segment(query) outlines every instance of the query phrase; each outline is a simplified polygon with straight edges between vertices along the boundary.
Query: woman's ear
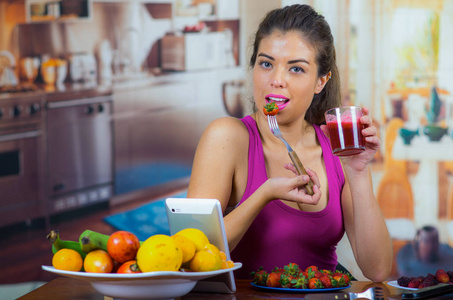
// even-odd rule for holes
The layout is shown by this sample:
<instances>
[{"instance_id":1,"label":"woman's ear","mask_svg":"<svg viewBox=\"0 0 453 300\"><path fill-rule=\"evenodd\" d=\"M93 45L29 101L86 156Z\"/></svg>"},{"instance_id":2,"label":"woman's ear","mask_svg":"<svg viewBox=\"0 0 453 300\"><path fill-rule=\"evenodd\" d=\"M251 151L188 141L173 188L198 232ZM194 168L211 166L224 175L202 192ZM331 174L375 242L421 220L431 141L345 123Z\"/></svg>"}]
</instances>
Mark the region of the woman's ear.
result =
<instances>
[{"instance_id":1,"label":"woman's ear","mask_svg":"<svg viewBox=\"0 0 453 300\"><path fill-rule=\"evenodd\" d=\"M316 88L315 93L318 94L322 91L326 84L329 80L331 76L331 72L329 71L326 75L319 77L318 80Z\"/></svg>"}]
</instances>

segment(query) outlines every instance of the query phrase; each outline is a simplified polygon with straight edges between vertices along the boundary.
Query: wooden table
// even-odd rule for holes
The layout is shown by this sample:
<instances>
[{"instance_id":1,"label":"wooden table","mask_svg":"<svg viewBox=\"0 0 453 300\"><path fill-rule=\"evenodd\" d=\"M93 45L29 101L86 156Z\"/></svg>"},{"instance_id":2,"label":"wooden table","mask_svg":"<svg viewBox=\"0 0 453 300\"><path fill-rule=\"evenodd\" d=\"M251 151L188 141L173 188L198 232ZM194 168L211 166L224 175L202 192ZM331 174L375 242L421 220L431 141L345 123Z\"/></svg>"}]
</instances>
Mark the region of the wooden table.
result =
<instances>
[{"instance_id":1,"label":"wooden table","mask_svg":"<svg viewBox=\"0 0 453 300\"><path fill-rule=\"evenodd\" d=\"M62 299L104 300L111 299L110 297L105 297L94 290L90 283L86 281L64 277L60 277L49 282L37 289L19 298L21 300L34 299L51 299L55 300ZM266 292L258 289L251 286L249 280L236 280L237 290L235 294L225 294L197 293L193 292L178 299L184 300L207 299L219 299L223 300L244 299L292 299L303 298L304 294L298 293L288 293ZM382 283L375 283L364 281L354 281L349 289L342 290L346 292L359 292L363 291L369 287L378 286L383 288L386 299L401 299L401 294L405 291ZM438 297L431 299L452 299L452 294Z\"/></svg>"}]
</instances>

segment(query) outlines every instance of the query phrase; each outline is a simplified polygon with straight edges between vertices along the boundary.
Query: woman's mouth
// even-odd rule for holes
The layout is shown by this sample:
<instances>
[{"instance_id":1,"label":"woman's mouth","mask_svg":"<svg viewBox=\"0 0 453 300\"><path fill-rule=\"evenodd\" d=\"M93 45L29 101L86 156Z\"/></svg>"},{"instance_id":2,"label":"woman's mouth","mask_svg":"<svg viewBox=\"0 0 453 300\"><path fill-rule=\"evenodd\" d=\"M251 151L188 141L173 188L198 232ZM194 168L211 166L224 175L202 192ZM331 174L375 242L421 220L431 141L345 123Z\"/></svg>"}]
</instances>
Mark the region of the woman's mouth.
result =
<instances>
[{"instance_id":1,"label":"woman's mouth","mask_svg":"<svg viewBox=\"0 0 453 300\"><path fill-rule=\"evenodd\" d=\"M267 103L271 103L274 102L278 107L280 111L284 109L289 102L289 99L281 95L277 95L272 94L268 95L265 97Z\"/></svg>"}]
</instances>

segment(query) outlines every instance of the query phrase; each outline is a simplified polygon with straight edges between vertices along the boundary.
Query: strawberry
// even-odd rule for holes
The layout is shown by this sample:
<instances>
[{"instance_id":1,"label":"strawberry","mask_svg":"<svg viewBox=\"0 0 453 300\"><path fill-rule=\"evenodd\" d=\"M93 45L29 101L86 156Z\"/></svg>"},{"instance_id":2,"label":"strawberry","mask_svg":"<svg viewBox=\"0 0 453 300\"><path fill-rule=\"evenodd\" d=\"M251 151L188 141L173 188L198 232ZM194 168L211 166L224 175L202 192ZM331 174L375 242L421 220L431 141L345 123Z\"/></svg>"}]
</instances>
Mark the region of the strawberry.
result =
<instances>
[{"instance_id":1,"label":"strawberry","mask_svg":"<svg viewBox=\"0 0 453 300\"><path fill-rule=\"evenodd\" d=\"M281 276L280 282L282 287L285 288L292 288L297 281L297 280L299 276L298 274L291 274L283 273Z\"/></svg>"},{"instance_id":2,"label":"strawberry","mask_svg":"<svg viewBox=\"0 0 453 300\"><path fill-rule=\"evenodd\" d=\"M419 284L420 285L424 278L425 277L422 276L414 278L409 282L408 287L411 288L419 288Z\"/></svg>"},{"instance_id":3,"label":"strawberry","mask_svg":"<svg viewBox=\"0 0 453 300\"><path fill-rule=\"evenodd\" d=\"M285 265L283 269L286 274L294 275L299 274L300 270L298 265L294 263L290 263L286 265Z\"/></svg>"},{"instance_id":4,"label":"strawberry","mask_svg":"<svg viewBox=\"0 0 453 300\"><path fill-rule=\"evenodd\" d=\"M284 272L284 269L282 268L275 267L268 275L266 282L266 286L271 287L281 287L281 276Z\"/></svg>"},{"instance_id":5,"label":"strawberry","mask_svg":"<svg viewBox=\"0 0 453 300\"><path fill-rule=\"evenodd\" d=\"M337 285L337 281L331 277L327 275L323 275L323 276L319 278L324 288L332 288L336 286Z\"/></svg>"},{"instance_id":6,"label":"strawberry","mask_svg":"<svg viewBox=\"0 0 453 300\"><path fill-rule=\"evenodd\" d=\"M453 271L447 271L447 273L449 276L450 277L450 281L453 282Z\"/></svg>"},{"instance_id":7,"label":"strawberry","mask_svg":"<svg viewBox=\"0 0 453 300\"><path fill-rule=\"evenodd\" d=\"M342 283L344 283L344 286L348 286L351 279L351 275L348 273L344 273L340 271L336 271L333 275L334 277L337 276L337 277L339 276L344 279L343 280Z\"/></svg>"},{"instance_id":8,"label":"strawberry","mask_svg":"<svg viewBox=\"0 0 453 300\"><path fill-rule=\"evenodd\" d=\"M305 269L306 277L309 279L316 277L316 278L320 278L322 274L318 269L316 266L310 266Z\"/></svg>"},{"instance_id":9,"label":"strawberry","mask_svg":"<svg viewBox=\"0 0 453 300\"><path fill-rule=\"evenodd\" d=\"M266 282L266 286L269 287L282 287L280 280L281 278L282 273L278 272L271 272L268 276Z\"/></svg>"},{"instance_id":10,"label":"strawberry","mask_svg":"<svg viewBox=\"0 0 453 300\"><path fill-rule=\"evenodd\" d=\"M310 266L306 268L305 271L305 272L309 273L307 272L313 271L311 272L319 271L318 268L319 267L314 266Z\"/></svg>"},{"instance_id":11,"label":"strawberry","mask_svg":"<svg viewBox=\"0 0 453 300\"><path fill-rule=\"evenodd\" d=\"M348 285L346 284L343 276L342 275L344 274L335 275L334 273L333 279L336 281L337 287L344 287Z\"/></svg>"},{"instance_id":12,"label":"strawberry","mask_svg":"<svg viewBox=\"0 0 453 300\"><path fill-rule=\"evenodd\" d=\"M323 269L319 271L323 272L321 273L327 274L325 275L333 276L333 272L329 270Z\"/></svg>"},{"instance_id":13,"label":"strawberry","mask_svg":"<svg viewBox=\"0 0 453 300\"><path fill-rule=\"evenodd\" d=\"M320 279L316 278L311 278L310 280L309 278L308 287L310 289L318 289L323 288L322 281L321 283Z\"/></svg>"},{"instance_id":14,"label":"strawberry","mask_svg":"<svg viewBox=\"0 0 453 300\"><path fill-rule=\"evenodd\" d=\"M342 277L344 280L346 286L348 286L350 282L351 278L349 274L343 274Z\"/></svg>"},{"instance_id":15,"label":"strawberry","mask_svg":"<svg viewBox=\"0 0 453 300\"><path fill-rule=\"evenodd\" d=\"M264 271L262 265L256 272L252 272L251 274L253 277L253 283L257 285L264 286L266 285L268 274L265 270Z\"/></svg>"},{"instance_id":16,"label":"strawberry","mask_svg":"<svg viewBox=\"0 0 453 300\"><path fill-rule=\"evenodd\" d=\"M412 280L411 278L406 276L401 276L403 277L399 277L397 281L398 285L402 286L403 287L408 287L409 282Z\"/></svg>"},{"instance_id":17,"label":"strawberry","mask_svg":"<svg viewBox=\"0 0 453 300\"><path fill-rule=\"evenodd\" d=\"M279 112L279 108L278 107L275 103L276 102L270 102L272 103L268 103L263 107L263 111L265 115L269 115L273 116L277 114Z\"/></svg>"},{"instance_id":18,"label":"strawberry","mask_svg":"<svg viewBox=\"0 0 453 300\"><path fill-rule=\"evenodd\" d=\"M446 283L450 281L450 277L448 275L443 269L438 269L440 270L437 270L435 275L437 280L442 283Z\"/></svg>"},{"instance_id":19,"label":"strawberry","mask_svg":"<svg viewBox=\"0 0 453 300\"><path fill-rule=\"evenodd\" d=\"M301 274L297 278L292 280L291 283L293 284L293 288L300 289L305 289L307 288L307 284L308 282L306 277Z\"/></svg>"},{"instance_id":20,"label":"strawberry","mask_svg":"<svg viewBox=\"0 0 453 300\"><path fill-rule=\"evenodd\" d=\"M436 276L430 273L429 273L423 280L420 284L418 288L422 288L437 285L439 283L437 279L436 280Z\"/></svg>"}]
</instances>

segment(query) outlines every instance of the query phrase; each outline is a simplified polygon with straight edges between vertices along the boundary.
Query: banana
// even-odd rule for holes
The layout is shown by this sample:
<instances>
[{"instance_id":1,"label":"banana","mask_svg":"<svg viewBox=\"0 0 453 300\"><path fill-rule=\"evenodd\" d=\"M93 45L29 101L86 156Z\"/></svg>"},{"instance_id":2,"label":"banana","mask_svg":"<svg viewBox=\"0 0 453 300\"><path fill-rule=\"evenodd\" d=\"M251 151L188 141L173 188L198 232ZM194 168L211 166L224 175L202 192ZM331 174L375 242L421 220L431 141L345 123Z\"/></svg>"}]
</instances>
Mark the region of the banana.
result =
<instances>
[{"instance_id":1,"label":"banana","mask_svg":"<svg viewBox=\"0 0 453 300\"><path fill-rule=\"evenodd\" d=\"M86 254L87 253L83 252L79 242L67 240L61 240L59 236L59 230L57 229L55 230L51 230L49 234L47 235L47 239L51 242L52 246L52 251L54 255L58 250L66 248L68 249L72 249L76 251L81 254L82 258L85 258Z\"/></svg>"},{"instance_id":2,"label":"banana","mask_svg":"<svg viewBox=\"0 0 453 300\"><path fill-rule=\"evenodd\" d=\"M79 240L79 245L82 251L86 253L90 253L89 252L94 250L101 249L107 251L107 243L110 236L93 231L89 230L86 230L80 235Z\"/></svg>"}]
</instances>

